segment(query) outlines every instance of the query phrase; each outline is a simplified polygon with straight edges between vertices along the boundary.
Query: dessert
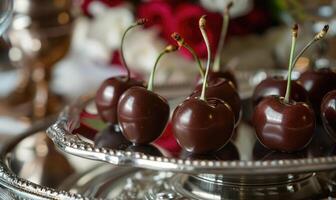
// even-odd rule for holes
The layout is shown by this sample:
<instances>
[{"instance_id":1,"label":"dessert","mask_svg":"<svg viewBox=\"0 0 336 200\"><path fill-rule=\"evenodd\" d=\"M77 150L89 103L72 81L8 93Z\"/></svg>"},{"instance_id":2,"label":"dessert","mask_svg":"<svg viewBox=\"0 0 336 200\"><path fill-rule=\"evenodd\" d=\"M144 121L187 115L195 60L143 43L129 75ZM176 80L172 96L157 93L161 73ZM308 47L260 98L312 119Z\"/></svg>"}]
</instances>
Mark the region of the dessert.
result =
<instances>
[{"instance_id":1,"label":"dessert","mask_svg":"<svg viewBox=\"0 0 336 200\"><path fill-rule=\"evenodd\" d=\"M175 109L172 118L172 130L179 144L187 151L198 154L213 152L222 148L230 139L233 133L235 121L234 114L230 106L225 102L217 98L206 98L207 82L207 78L210 70L211 52L207 36L205 30L206 21L204 16L202 16L199 21L200 29L205 40L208 52L208 57L206 71L203 81L202 89L200 97L189 97Z\"/></svg>"},{"instance_id":2,"label":"dessert","mask_svg":"<svg viewBox=\"0 0 336 200\"><path fill-rule=\"evenodd\" d=\"M131 78L131 73L129 69L125 60L124 55L123 47L126 35L132 29L137 26L142 25L147 21L143 19L140 19L130 26L126 30L123 35L120 48L122 61L125 68L127 72L127 76L122 76L112 77L104 81L99 88L96 94L95 101L98 112L103 121L113 124L118 124L117 115L117 106L120 96L128 89L135 86L144 87L144 82Z\"/></svg>"},{"instance_id":3,"label":"dessert","mask_svg":"<svg viewBox=\"0 0 336 200\"><path fill-rule=\"evenodd\" d=\"M285 97L277 96L270 96L266 97L257 105L253 114L253 124L255 128L257 137L262 144L269 149L285 152L294 152L302 149L307 145L308 145L312 138L314 133L315 121L314 113L307 103L303 102L297 102L290 98L292 81L291 80L291 76L294 65L293 58L298 30L298 26L296 24L292 30L292 42L289 63L288 70L287 85Z\"/></svg>"},{"instance_id":4,"label":"dessert","mask_svg":"<svg viewBox=\"0 0 336 200\"><path fill-rule=\"evenodd\" d=\"M234 86L233 82L227 79L220 77L214 78L214 77L210 80L208 77L207 84L207 89L205 95L209 98L218 98L222 100L230 105L234 113L235 117L235 125L238 125L239 121L241 117L241 101L238 93L235 86ZM189 50L197 62L202 80L204 80L204 73L202 65L198 57L193 50L178 33L172 33L172 37L178 44L180 48L184 47ZM198 83L190 96L191 97L198 97L201 95L202 87L202 83Z\"/></svg>"},{"instance_id":5,"label":"dessert","mask_svg":"<svg viewBox=\"0 0 336 200\"><path fill-rule=\"evenodd\" d=\"M319 117L320 113L320 107L322 99L328 92L332 90L336 90L336 73L331 70L332 69L326 68L321 68L323 69L318 69L306 71L307 72L302 73L298 80L303 86L307 92L308 94L309 100L311 103L317 117Z\"/></svg>"},{"instance_id":6,"label":"dessert","mask_svg":"<svg viewBox=\"0 0 336 200\"><path fill-rule=\"evenodd\" d=\"M118 119L120 127L124 136L130 141L135 144L147 144L152 142L155 140L161 135L165 128L169 118L169 106L167 100L161 96L153 92L153 86L156 68L160 59L164 54L172 52L177 50L177 47L170 45L165 48L165 49L158 57L152 70L149 80L147 88L139 87L133 87L124 92L120 98L118 104Z\"/></svg>"},{"instance_id":7,"label":"dessert","mask_svg":"<svg viewBox=\"0 0 336 200\"><path fill-rule=\"evenodd\" d=\"M324 97L322 101L321 108L321 116L323 124L327 132L336 140L336 90L335 90L328 92Z\"/></svg>"}]
</instances>

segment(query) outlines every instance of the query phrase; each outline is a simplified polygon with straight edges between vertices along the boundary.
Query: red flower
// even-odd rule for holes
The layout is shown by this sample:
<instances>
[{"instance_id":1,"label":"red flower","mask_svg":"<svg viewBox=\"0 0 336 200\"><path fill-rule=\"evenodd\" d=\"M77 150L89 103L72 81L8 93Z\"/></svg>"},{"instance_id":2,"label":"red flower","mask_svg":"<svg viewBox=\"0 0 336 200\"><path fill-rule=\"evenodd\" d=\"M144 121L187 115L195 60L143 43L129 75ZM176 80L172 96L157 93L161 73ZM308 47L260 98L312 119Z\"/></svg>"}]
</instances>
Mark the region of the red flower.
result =
<instances>
[{"instance_id":1,"label":"red flower","mask_svg":"<svg viewBox=\"0 0 336 200\"><path fill-rule=\"evenodd\" d=\"M110 7L118 6L119 5L125 1L123 0L83 0L83 3L81 5L82 10L85 15L90 16L92 15L89 12L89 8L90 4L94 1L99 1L105 4Z\"/></svg>"},{"instance_id":2,"label":"red flower","mask_svg":"<svg viewBox=\"0 0 336 200\"><path fill-rule=\"evenodd\" d=\"M138 8L138 17L141 18L145 18L149 20L145 27L149 27L153 26L158 28L160 32L160 35L164 38L170 40L170 35L175 29L175 22L172 10L172 7L166 2L162 1L152 1L152 2L140 4Z\"/></svg>"},{"instance_id":3,"label":"red flower","mask_svg":"<svg viewBox=\"0 0 336 200\"><path fill-rule=\"evenodd\" d=\"M199 57L206 58L207 54L206 47L199 29L198 23L199 19L203 14L207 15L207 31L213 55L214 55L219 39L222 22L222 18L220 14L207 12L207 11L198 5L192 4L183 4L177 8L175 17L176 15L177 26L176 31L181 34L181 36L185 38L185 40L190 46L194 48ZM188 53L189 57L191 55Z\"/></svg>"}]
</instances>

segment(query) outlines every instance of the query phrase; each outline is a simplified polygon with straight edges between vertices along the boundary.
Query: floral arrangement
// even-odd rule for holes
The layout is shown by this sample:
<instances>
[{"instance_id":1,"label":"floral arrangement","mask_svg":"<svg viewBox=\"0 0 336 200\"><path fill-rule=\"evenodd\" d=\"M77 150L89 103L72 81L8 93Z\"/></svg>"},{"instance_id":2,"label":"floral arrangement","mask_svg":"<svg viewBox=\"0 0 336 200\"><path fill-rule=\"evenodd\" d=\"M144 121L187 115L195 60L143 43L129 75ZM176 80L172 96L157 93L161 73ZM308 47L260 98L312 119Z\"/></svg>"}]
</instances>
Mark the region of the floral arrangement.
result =
<instances>
[{"instance_id":1,"label":"floral arrangement","mask_svg":"<svg viewBox=\"0 0 336 200\"><path fill-rule=\"evenodd\" d=\"M208 18L209 39L215 53L218 44L222 22L222 12L230 0L185 0L185 1L171 0L84 0L81 5L84 14L92 18L93 22L92 30L98 33L97 39L102 40L112 53L112 63L119 63L118 50L121 34L125 28L136 18L147 18L149 21L144 32L141 31L134 36L135 40L143 41L142 44L150 42L153 44L161 43L164 45L158 45L160 50L167 43L173 42L170 37L172 32L179 32L202 59L206 57L206 48L202 40L201 33L196 29L199 17L205 14ZM253 0L236 0L234 6L231 11L231 16L236 19L232 20L229 29L229 35L240 35L245 34L259 30L268 25L267 13L258 8L253 9ZM191 58L191 55L186 51L182 51L183 56ZM136 50L129 48L129 54L134 54ZM147 67L141 66L142 69ZM152 65L146 66L150 68ZM243 21L247 23L240 23ZM152 61L154 59L147 59Z\"/></svg>"},{"instance_id":2,"label":"floral arrangement","mask_svg":"<svg viewBox=\"0 0 336 200\"><path fill-rule=\"evenodd\" d=\"M202 41L202 36L198 29L198 21L199 17L205 14L208 18L208 29L209 39L213 52L216 52L221 30L222 22L222 12L230 0L110 0L82 0L81 7L84 17L79 18L76 24L72 45L72 54L75 54L76 63L69 63L67 69L74 70L73 65L81 66L90 64L96 66L114 66L114 70L119 66L119 73L123 73L119 56L119 50L122 34L127 27L138 18L147 18L148 22L144 29L140 28L130 33L125 42L125 57L134 75L148 76L157 55L167 44L173 42L170 36L172 32L178 32L196 52L199 57L203 59L206 57L206 47ZM262 31L271 24L269 13L263 8L264 2L256 0L235 0L234 5L230 11L231 19L227 37L243 35ZM179 53L171 54L162 59L160 69L157 73L156 80L159 83L171 84L169 83L179 84L193 81L189 78L194 76L198 73L191 55L189 52L183 50ZM100 80L90 84L93 90L93 85L97 85L108 76L102 76ZM58 88L63 88L64 81L63 80L58 84ZM69 95L73 94L74 89L68 91ZM73 83L75 77L69 77ZM79 86L84 81L78 81ZM104 71L100 74L109 74ZM109 76L117 73L114 71ZM85 73L91 73L92 69ZM60 65L66 66L62 62Z\"/></svg>"}]
</instances>

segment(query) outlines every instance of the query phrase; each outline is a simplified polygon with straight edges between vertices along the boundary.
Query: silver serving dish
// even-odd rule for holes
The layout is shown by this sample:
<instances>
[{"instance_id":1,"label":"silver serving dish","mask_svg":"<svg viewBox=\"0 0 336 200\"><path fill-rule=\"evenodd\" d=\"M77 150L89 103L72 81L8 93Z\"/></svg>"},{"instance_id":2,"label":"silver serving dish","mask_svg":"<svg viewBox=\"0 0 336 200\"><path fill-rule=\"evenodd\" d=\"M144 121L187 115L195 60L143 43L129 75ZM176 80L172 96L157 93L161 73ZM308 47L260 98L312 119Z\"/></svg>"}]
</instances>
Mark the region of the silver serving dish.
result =
<instances>
[{"instance_id":1,"label":"silver serving dish","mask_svg":"<svg viewBox=\"0 0 336 200\"><path fill-rule=\"evenodd\" d=\"M301 199L312 196L316 199L333 199L336 187L336 172L278 176L272 175L267 178L258 176L242 178L239 184L229 184L236 179L232 176L197 175L177 174L166 172L161 172L143 169L126 167L119 167L89 160L58 152L43 130L50 125L50 121L36 125L30 131L8 144L1 153L0 170L0 199L10 200L15 199L39 200L50 199L72 199L76 200L115 199L123 200L140 199L259 199L272 198L281 199L285 198L294 199ZM275 185L271 183L275 181L279 183Z\"/></svg>"},{"instance_id":2,"label":"silver serving dish","mask_svg":"<svg viewBox=\"0 0 336 200\"><path fill-rule=\"evenodd\" d=\"M137 147L130 145L125 147L124 144L110 148L97 148L94 143L94 126L86 125L89 129L83 130L82 123L86 120L83 116L83 111L92 110L92 105L86 101L80 101L64 110L55 124L47 130L48 135L59 149L66 153L89 159L121 166L136 167L160 171L176 172L168 178L166 186L154 185L146 194L146 199L158 199L158 195L163 195L163 199L185 198L190 199L226 199L239 198L246 199L279 198L277 197L296 199L315 198L323 193L323 186L316 173L336 170L336 146L322 128L318 127L315 135L310 145L302 151L294 154L289 154L274 152L264 148L256 139L254 131L249 122L251 111L251 106L248 98L251 94L255 85L265 78L268 74L277 75L285 75L285 71L263 71L259 72L247 71L242 71L236 74L240 87L240 93L243 99L244 112L243 119L237 129L236 134L228 145L218 152L211 155L193 155L182 150L177 145L173 148L157 141L149 146ZM96 128L97 133L109 135L108 128L102 129ZM171 108L175 107L181 100L171 100ZM118 142L115 138L109 142ZM168 139L164 140L174 140L173 136ZM294 77L299 75L295 72Z\"/></svg>"},{"instance_id":3,"label":"silver serving dish","mask_svg":"<svg viewBox=\"0 0 336 200\"><path fill-rule=\"evenodd\" d=\"M86 199L120 199L124 200L135 199L144 199L146 194L150 187L162 185L172 174L132 168L118 167L107 164L103 164L69 155L58 152L53 144L46 136L44 130L50 125L50 121L41 123L20 137L14 140L3 149L1 154L0 169L0 199L8 200L21 199L30 200L59 199L63 200Z\"/></svg>"}]
</instances>

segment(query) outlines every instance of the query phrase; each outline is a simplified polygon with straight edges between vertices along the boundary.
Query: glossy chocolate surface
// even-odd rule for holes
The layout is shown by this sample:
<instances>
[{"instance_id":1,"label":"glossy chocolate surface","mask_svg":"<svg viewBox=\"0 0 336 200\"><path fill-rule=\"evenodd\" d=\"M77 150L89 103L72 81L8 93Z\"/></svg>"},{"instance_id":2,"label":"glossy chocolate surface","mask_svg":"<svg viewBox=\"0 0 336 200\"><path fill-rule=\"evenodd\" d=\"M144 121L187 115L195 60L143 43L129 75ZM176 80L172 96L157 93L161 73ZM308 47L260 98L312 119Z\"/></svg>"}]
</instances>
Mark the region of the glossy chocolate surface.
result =
<instances>
[{"instance_id":1,"label":"glossy chocolate surface","mask_svg":"<svg viewBox=\"0 0 336 200\"><path fill-rule=\"evenodd\" d=\"M231 137L231 142L227 143L223 148L216 152L201 155L188 152L182 149L176 144L176 140L172 134L171 129L166 129L164 134L166 137L162 138L165 142L159 141L162 139L159 139L153 142L153 146L157 148L145 148L148 146L138 146L134 147L133 145L128 146L125 151L139 152L146 153L146 155L158 155L158 151L162 152L162 158L178 158L194 160L248 160L255 161L289 159L311 158L329 156L336 156L336 145L335 141L330 139L330 136L326 133L325 129L318 124L314 131L314 137L307 147L300 151L293 153L285 153L271 150L260 143L256 136L254 128L243 118L236 130L237 134L236 137ZM84 128L74 129L74 134L79 134L85 137L87 134ZM119 138L115 139L111 138L111 143L119 143ZM247 118L251 118L252 113L246 112ZM81 121L87 121L88 119L83 114L84 118L81 117ZM118 148L114 148L108 147L113 150L118 150ZM89 127L89 131L95 128L93 127ZM252 104L248 102L248 106ZM103 132L103 130L99 130L99 132ZM236 155L237 152L239 156Z\"/></svg>"},{"instance_id":2,"label":"glossy chocolate surface","mask_svg":"<svg viewBox=\"0 0 336 200\"><path fill-rule=\"evenodd\" d=\"M234 127L234 114L229 106L221 100L212 98L208 98L206 102L197 98L191 98L186 100L175 109L172 119L172 130L179 144L187 151L199 154L213 152L218 150L226 144L232 136Z\"/></svg>"},{"instance_id":3,"label":"glossy chocolate surface","mask_svg":"<svg viewBox=\"0 0 336 200\"><path fill-rule=\"evenodd\" d=\"M320 117L320 107L322 99L329 91L334 90L336 89L336 73L330 70L331 69L324 68L324 69L306 71L306 72L302 73L298 80L301 83L308 93L309 99L312 105L315 112L316 116Z\"/></svg>"},{"instance_id":4,"label":"glossy chocolate surface","mask_svg":"<svg viewBox=\"0 0 336 200\"><path fill-rule=\"evenodd\" d=\"M209 71L208 80L209 82L215 80L219 78L223 78L228 80L232 82L237 89L238 87L238 86L236 78L232 72L228 70L224 70L226 71L219 71L217 72L213 71Z\"/></svg>"},{"instance_id":5,"label":"glossy chocolate surface","mask_svg":"<svg viewBox=\"0 0 336 200\"><path fill-rule=\"evenodd\" d=\"M235 116L235 124L238 124L241 116L241 100L237 91L235 87L232 82L226 79L221 78L217 78L208 81L208 86L206 92L206 97L209 98L218 98L230 105ZM198 85L195 89L193 93L192 92L191 97L198 97L201 95L202 85Z\"/></svg>"},{"instance_id":6,"label":"glossy chocolate surface","mask_svg":"<svg viewBox=\"0 0 336 200\"><path fill-rule=\"evenodd\" d=\"M291 102L287 105L284 101L283 98L275 96L270 96L265 98L258 104L253 115L253 122L258 139L267 148L283 152L293 152L298 151L307 146L313 137L315 126L315 119L313 111L306 103L298 102Z\"/></svg>"},{"instance_id":7,"label":"glossy chocolate surface","mask_svg":"<svg viewBox=\"0 0 336 200\"><path fill-rule=\"evenodd\" d=\"M108 79L104 81L98 90L96 94L95 101L99 115L106 122L108 122L112 124L116 124L118 123L117 118L117 106L120 96L128 89L134 86L143 86L144 84L143 82L133 79L127 80L127 77L121 76L117 77L113 77Z\"/></svg>"},{"instance_id":8,"label":"glossy chocolate surface","mask_svg":"<svg viewBox=\"0 0 336 200\"><path fill-rule=\"evenodd\" d=\"M264 98L268 96L275 95L284 97L286 92L287 82L283 77L275 76L277 77L269 77L259 83L254 90L253 97L252 96L253 104L255 106ZM304 88L297 82L293 80L292 79L291 87L292 87L291 91L290 98L297 102L307 102L307 104L309 100L308 95Z\"/></svg>"},{"instance_id":9,"label":"glossy chocolate surface","mask_svg":"<svg viewBox=\"0 0 336 200\"><path fill-rule=\"evenodd\" d=\"M321 106L321 116L323 124L326 130L330 135L336 142L336 90L333 90L326 94L322 101Z\"/></svg>"},{"instance_id":10,"label":"glossy chocolate surface","mask_svg":"<svg viewBox=\"0 0 336 200\"><path fill-rule=\"evenodd\" d=\"M115 127L119 125L108 125L106 128L99 132L97 134L94 140L95 146L95 147L100 148L102 147L107 148L113 149L124 150L129 146L131 145L131 142L130 142L125 138L121 132L121 130L117 127Z\"/></svg>"},{"instance_id":11,"label":"glossy chocolate surface","mask_svg":"<svg viewBox=\"0 0 336 200\"><path fill-rule=\"evenodd\" d=\"M152 142L158 138L163 132L165 128L169 118L169 114L170 110L168 103L164 98L155 93L150 91L145 88L141 87L132 87L123 94L120 98L118 105L118 120L122 131L125 137L130 141L135 144L147 144Z\"/></svg>"}]
</instances>

